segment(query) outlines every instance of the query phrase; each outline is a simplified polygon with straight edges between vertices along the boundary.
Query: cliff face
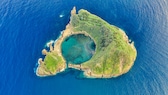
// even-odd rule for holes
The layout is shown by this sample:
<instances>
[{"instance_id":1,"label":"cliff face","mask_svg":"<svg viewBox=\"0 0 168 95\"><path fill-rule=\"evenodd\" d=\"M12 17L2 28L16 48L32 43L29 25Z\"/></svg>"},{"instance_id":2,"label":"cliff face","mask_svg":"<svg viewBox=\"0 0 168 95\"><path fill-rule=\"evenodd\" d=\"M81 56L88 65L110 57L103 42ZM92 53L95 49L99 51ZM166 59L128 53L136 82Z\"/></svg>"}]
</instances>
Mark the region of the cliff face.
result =
<instances>
[{"instance_id":1,"label":"cliff face","mask_svg":"<svg viewBox=\"0 0 168 95\"><path fill-rule=\"evenodd\" d=\"M87 76L85 77L102 78L109 78L118 76L128 72L133 65L136 58L137 53L133 43L129 43L129 40L127 36L124 31L117 27L109 24L105 21L99 17L93 14L92 14L85 10L81 9L82 10L79 10L78 14L73 14L71 17L70 25L73 27L73 32L81 32L86 33L94 40L96 45L96 49L95 53L91 59L90 60L79 65L69 64L69 68L75 68L84 71L84 74Z\"/></svg>"},{"instance_id":2,"label":"cliff face","mask_svg":"<svg viewBox=\"0 0 168 95\"><path fill-rule=\"evenodd\" d=\"M66 68L66 61L63 57L61 51L61 44L64 40L66 38L71 35L78 34L83 34L91 37L94 41L96 45L96 48L95 53L92 58L88 61L80 64L81 65L68 64L68 68L72 68L84 71L84 75L87 77L92 78L109 78L118 76L123 74L129 71L133 64L136 58L137 53L133 43L129 43L127 35L120 29L115 26L113 26L109 24L99 17L88 12L88 11L81 9L76 15L76 10L75 6L71 12L71 14L70 23L68 24L62 34L57 40L54 46L55 47L50 46L50 51L43 50L43 54L46 54L44 61L40 60L39 63L40 63L37 69L37 75L42 76L54 75L65 70Z\"/></svg>"}]
</instances>

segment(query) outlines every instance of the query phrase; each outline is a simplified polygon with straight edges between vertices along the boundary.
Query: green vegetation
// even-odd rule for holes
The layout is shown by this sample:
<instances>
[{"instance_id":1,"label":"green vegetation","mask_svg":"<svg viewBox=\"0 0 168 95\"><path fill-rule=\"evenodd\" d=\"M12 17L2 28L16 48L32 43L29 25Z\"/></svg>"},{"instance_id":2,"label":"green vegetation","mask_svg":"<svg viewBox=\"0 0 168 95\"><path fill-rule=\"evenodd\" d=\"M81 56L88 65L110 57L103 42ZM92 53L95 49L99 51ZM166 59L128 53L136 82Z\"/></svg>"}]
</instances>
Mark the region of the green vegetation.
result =
<instances>
[{"instance_id":1,"label":"green vegetation","mask_svg":"<svg viewBox=\"0 0 168 95\"><path fill-rule=\"evenodd\" d=\"M45 55L44 64L46 68L48 72L49 71L54 74L57 70L58 72L62 66L62 65L64 62L61 56L59 56L54 52L48 52L46 56Z\"/></svg>"},{"instance_id":2,"label":"green vegetation","mask_svg":"<svg viewBox=\"0 0 168 95\"><path fill-rule=\"evenodd\" d=\"M125 34L118 28L109 24L99 17L95 15L89 13L88 11L81 9L78 13L78 14L71 16L71 21L70 23L73 27L73 31L75 32L84 31L86 32L92 37L96 44L96 50L94 55L90 60L86 62L81 64L84 67L91 69L92 73L97 74L110 75L114 76L116 75L120 75L126 72L130 69L134 62L136 57L136 52L135 48L132 47L131 44L128 43L128 39L124 38Z\"/></svg>"},{"instance_id":3,"label":"green vegetation","mask_svg":"<svg viewBox=\"0 0 168 95\"><path fill-rule=\"evenodd\" d=\"M39 76L43 76L54 75L66 69L66 62L63 57L61 53L61 45L64 40L65 39L71 35L80 33L88 35L93 39L96 45L96 49L94 54L90 60L79 65L69 64L68 67L70 68L74 68L79 70L83 70L88 77L104 78L108 78L121 75L129 71L129 70L132 66L136 58L137 54L136 50L133 43L130 44L127 37L125 33L115 26L113 26L109 24L99 17L88 12L88 11L82 9L77 13L79 14L74 14L76 13L75 6L71 12L71 18L70 22L66 27L65 31L64 32L58 39L54 46L55 47L50 46L50 51L48 52L45 50L42 51L44 55L46 55L44 60L43 62L41 58L39 61L39 65L37 69L36 74Z\"/></svg>"}]
</instances>

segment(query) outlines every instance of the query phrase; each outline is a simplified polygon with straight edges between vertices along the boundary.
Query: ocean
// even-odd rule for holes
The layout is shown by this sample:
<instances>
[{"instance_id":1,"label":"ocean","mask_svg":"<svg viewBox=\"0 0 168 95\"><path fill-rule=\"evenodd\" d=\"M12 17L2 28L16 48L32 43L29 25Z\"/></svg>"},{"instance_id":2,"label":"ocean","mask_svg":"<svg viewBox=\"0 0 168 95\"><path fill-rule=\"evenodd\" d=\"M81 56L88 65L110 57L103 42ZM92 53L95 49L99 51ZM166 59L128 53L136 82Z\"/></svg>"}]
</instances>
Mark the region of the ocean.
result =
<instances>
[{"instance_id":1,"label":"ocean","mask_svg":"<svg viewBox=\"0 0 168 95\"><path fill-rule=\"evenodd\" d=\"M0 3L0 95L168 95L168 6L168 0L1 0ZM78 10L82 8L87 10L94 14L99 16L110 24L115 25L120 28L124 30L128 36L134 43L137 50L137 57L134 65L129 72L121 76L115 78L107 79L91 79L79 78L78 75L82 72L75 70L70 70L67 72L62 73L55 76L40 78L42 77L37 77L34 71L37 65L38 58L42 57L41 50L46 47L47 42L54 40L58 38L62 30L64 30L66 25L69 22L70 12L74 5Z\"/></svg>"}]
</instances>

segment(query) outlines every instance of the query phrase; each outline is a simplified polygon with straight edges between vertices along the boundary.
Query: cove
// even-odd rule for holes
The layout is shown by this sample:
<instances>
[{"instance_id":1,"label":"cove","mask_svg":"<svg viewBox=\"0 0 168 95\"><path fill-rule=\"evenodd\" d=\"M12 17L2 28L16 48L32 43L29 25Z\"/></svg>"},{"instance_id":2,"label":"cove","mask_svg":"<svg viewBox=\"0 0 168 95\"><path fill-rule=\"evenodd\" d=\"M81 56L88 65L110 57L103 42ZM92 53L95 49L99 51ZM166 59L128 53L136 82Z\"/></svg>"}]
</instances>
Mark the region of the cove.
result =
<instances>
[{"instance_id":1,"label":"cove","mask_svg":"<svg viewBox=\"0 0 168 95\"><path fill-rule=\"evenodd\" d=\"M67 63L78 64L88 61L93 55L95 51L96 46L94 42L89 36L85 36L84 34L74 34L76 35L72 35L66 38L63 42L61 46L62 52L62 54L65 59Z\"/></svg>"}]
</instances>

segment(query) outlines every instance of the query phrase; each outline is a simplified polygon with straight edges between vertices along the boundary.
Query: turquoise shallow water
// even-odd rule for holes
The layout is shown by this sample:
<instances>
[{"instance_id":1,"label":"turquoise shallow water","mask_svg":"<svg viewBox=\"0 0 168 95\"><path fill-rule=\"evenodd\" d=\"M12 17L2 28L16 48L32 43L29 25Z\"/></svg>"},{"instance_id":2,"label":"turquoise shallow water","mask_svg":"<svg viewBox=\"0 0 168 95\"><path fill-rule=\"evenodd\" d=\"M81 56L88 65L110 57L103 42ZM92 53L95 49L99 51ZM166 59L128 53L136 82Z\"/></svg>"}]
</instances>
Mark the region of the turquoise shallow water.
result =
<instances>
[{"instance_id":1,"label":"turquoise shallow water","mask_svg":"<svg viewBox=\"0 0 168 95\"><path fill-rule=\"evenodd\" d=\"M0 95L168 95L168 6L168 0L1 0L0 3ZM99 16L106 21L111 24L115 25L120 28L124 30L128 36L135 44L138 53L137 58L134 65L129 72L121 76L116 78L106 79L81 79L77 77L81 72L75 70L71 70L68 72L62 73L55 76L42 78L37 77L34 72L35 65L37 62L39 57L41 57L41 51L45 46L48 41L57 39L62 31L65 27L69 21L70 11L75 5L78 10L82 8L87 10L94 14Z\"/></svg>"},{"instance_id":2,"label":"turquoise shallow water","mask_svg":"<svg viewBox=\"0 0 168 95\"><path fill-rule=\"evenodd\" d=\"M79 64L88 60L92 57L95 51L95 44L93 40L88 36L86 36L82 34L76 34L78 35L73 35L65 39L63 43L62 44L62 53L67 62L70 63Z\"/></svg>"}]
</instances>

